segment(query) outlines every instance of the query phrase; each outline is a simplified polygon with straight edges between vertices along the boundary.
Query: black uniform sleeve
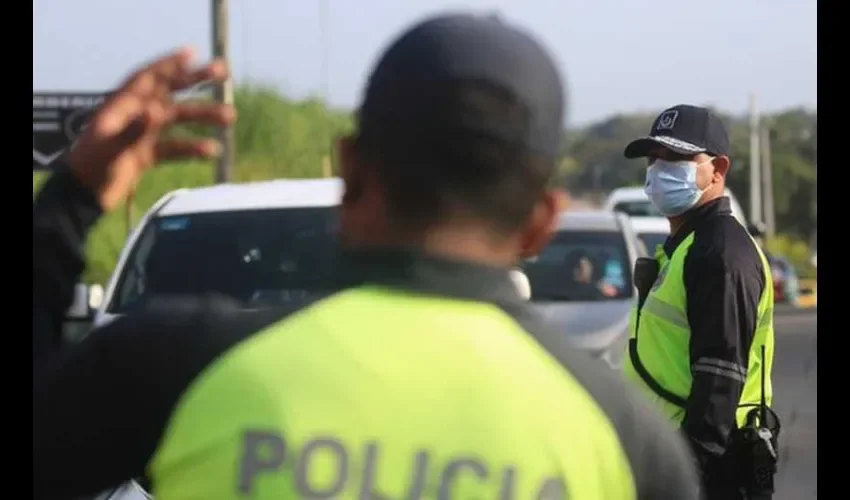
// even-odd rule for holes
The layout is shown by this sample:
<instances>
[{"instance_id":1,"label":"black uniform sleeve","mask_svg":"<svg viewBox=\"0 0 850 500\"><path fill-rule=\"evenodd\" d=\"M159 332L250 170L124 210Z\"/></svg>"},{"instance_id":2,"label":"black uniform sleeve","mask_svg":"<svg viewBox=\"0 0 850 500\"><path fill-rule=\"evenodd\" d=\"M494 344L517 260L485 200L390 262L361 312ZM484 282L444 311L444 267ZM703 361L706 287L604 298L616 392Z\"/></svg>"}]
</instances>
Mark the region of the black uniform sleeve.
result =
<instances>
[{"instance_id":1,"label":"black uniform sleeve","mask_svg":"<svg viewBox=\"0 0 850 500\"><path fill-rule=\"evenodd\" d=\"M173 407L197 375L224 351L292 311L270 310L246 314L230 301L220 297L172 298L155 301L138 315L126 316L92 333L80 345L61 349L62 322L73 297L73 288L84 268L84 244L87 233L102 213L93 195L77 182L70 172L63 169L51 177L33 202L33 499L69 498L94 493L142 475L166 425Z\"/></svg>"},{"instance_id":2,"label":"black uniform sleeve","mask_svg":"<svg viewBox=\"0 0 850 500\"><path fill-rule=\"evenodd\" d=\"M58 352L61 344L62 328L65 313L72 303L74 286L80 278L85 266L84 246L86 234L100 216L101 210L93 195L81 185L66 168L60 168L43 186L33 203L33 358L34 368Z\"/></svg>"},{"instance_id":3,"label":"black uniform sleeve","mask_svg":"<svg viewBox=\"0 0 850 500\"><path fill-rule=\"evenodd\" d=\"M764 280L758 265L752 265L752 254L759 258L751 246L726 258L718 252L700 253L699 249L685 261L684 279L687 295L687 316L691 330L690 357L693 382L682 427L689 440L707 484L726 449L730 433L736 426L736 411L746 378L749 352L757 324L758 305L764 286Z\"/></svg>"},{"instance_id":4,"label":"black uniform sleeve","mask_svg":"<svg viewBox=\"0 0 850 500\"><path fill-rule=\"evenodd\" d=\"M245 313L227 298L210 296L197 298L170 298L153 302L145 311L121 318L93 332L78 346L37 375L33 388L33 482L34 498L62 498L94 493L142 475L159 442L173 409L186 389L206 366L237 343L279 319L282 314L273 310Z\"/></svg>"}]
</instances>

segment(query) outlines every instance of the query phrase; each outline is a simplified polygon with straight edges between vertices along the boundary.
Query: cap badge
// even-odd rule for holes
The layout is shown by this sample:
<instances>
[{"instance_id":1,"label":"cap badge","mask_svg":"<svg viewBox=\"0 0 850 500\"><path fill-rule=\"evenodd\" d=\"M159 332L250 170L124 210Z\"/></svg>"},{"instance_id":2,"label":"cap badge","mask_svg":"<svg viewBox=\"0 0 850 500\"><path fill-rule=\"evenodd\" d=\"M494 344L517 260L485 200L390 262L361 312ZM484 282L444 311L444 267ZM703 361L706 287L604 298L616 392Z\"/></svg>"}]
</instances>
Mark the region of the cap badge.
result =
<instances>
[{"instance_id":1,"label":"cap badge","mask_svg":"<svg viewBox=\"0 0 850 500\"><path fill-rule=\"evenodd\" d=\"M673 129L679 113L678 110L670 110L665 112L660 115L656 128L656 131L667 130L671 130Z\"/></svg>"}]
</instances>

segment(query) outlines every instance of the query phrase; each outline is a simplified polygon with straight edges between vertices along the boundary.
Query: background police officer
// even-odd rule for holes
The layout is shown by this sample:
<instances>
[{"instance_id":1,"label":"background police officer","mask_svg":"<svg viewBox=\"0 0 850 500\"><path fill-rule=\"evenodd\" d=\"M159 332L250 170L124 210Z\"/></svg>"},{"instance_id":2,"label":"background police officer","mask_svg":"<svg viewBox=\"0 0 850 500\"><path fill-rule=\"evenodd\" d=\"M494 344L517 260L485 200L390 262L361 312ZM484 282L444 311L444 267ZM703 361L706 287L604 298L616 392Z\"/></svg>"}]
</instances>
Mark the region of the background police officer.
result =
<instances>
[{"instance_id":1,"label":"background police officer","mask_svg":"<svg viewBox=\"0 0 850 500\"><path fill-rule=\"evenodd\" d=\"M348 250L342 269L346 289L287 317L280 311L245 312L223 299L170 299L141 314L122 318L94 333L66 361L40 374L34 385L34 488L40 498L89 492L147 472L158 498L464 498L619 499L696 498L696 482L685 445L666 423L602 364L564 347L561 333L542 325L511 283L510 267L547 243L561 209L558 194L546 188L555 169L563 123L563 85L552 59L532 37L493 18L453 14L426 20L405 33L387 50L372 73L358 117L358 134L340 141L341 173L346 186L340 214L342 238ZM67 172L52 178L41 195L41 207L65 205L112 208L133 182L111 183L117 173L128 173L132 182L154 158L146 154L129 170L121 157L98 154L112 140L98 132L121 119L109 103L96 115ZM67 223L52 241L77 249L85 227ZM80 269L56 262L57 279L74 280ZM162 96L134 111L142 115L168 103Z\"/></svg>"},{"instance_id":2,"label":"background police officer","mask_svg":"<svg viewBox=\"0 0 850 500\"><path fill-rule=\"evenodd\" d=\"M732 215L728 198L723 196L725 179L731 165L728 134L721 120L708 109L680 104L663 112L654 122L649 136L634 141L625 148L626 158L647 158L646 194L670 222L670 235L658 254L659 272L636 318L637 323L630 346L630 361L626 366L626 374L643 386L672 421L679 424L691 443L701 469L709 498L736 499L737 492L727 490L732 482L723 470L729 464L723 459L733 429L742 424L745 413L759 402L761 375L766 375L766 401L771 404L770 374L773 358L773 292L769 264L746 230Z\"/></svg>"}]
</instances>

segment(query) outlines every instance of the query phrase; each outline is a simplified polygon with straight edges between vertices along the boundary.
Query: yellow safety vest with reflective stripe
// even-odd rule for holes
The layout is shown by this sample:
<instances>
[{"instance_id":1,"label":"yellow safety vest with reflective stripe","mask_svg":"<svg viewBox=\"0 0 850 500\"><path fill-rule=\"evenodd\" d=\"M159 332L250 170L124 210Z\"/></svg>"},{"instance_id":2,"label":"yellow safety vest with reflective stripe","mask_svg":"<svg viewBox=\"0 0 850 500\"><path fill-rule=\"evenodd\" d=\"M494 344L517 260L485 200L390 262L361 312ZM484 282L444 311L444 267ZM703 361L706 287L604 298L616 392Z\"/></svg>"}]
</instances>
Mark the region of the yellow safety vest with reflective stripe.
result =
<instances>
[{"instance_id":1,"label":"yellow safety vest with reflective stripe","mask_svg":"<svg viewBox=\"0 0 850 500\"><path fill-rule=\"evenodd\" d=\"M758 321L748 357L748 365L745 370L730 362L718 359L690 359L689 348L691 332L687 315L687 298L684 281L684 262L696 235L692 232L680 244L669 259L660 245L655 256L659 264L659 274L640 312L638 325L637 307L632 312L630 324L631 339L637 339L637 354L640 362L656 384L682 401L686 401L691 391L692 371L703 371L738 379L745 382L737 413L738 426L743 425L748 412L761 401L763 371L765 380L765 400L768 405L772 404L771 374L774 346L773 313L773 286L769 263L760 248L755 244L765 271L765 287L758 304ZM639 373L630 357L626 356L624 371L627 377L644 388L663 413L675 423L681 424L685 413L683 406L673 403L651 388ZM762 345L765 353L762 358Z\"/></svg>"}]
</instances>

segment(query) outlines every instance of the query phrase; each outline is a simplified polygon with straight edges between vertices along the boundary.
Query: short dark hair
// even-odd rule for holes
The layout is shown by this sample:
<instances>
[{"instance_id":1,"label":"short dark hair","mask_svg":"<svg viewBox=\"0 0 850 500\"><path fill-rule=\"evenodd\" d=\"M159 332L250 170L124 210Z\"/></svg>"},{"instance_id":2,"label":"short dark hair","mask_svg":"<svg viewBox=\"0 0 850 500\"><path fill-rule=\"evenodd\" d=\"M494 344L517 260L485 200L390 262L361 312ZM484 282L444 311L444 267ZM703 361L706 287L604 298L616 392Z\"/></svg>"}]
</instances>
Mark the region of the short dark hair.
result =
<instances>
[{"instance_id":1,"label":"short dark hair","mask_svg":"<svg viewBox=\"0 0 850 500\"><path fill-rule=\"evenodd\" d=\"M529 110L522 102L503 89L481 81L462 81L443 87L434 103L459 109L457 119L434 125L416 123L412 120L362 124L357 137L357 150L360 157L375 167L385 187L393 218L403 224L425 227L442 222L456 215L473 216L500 232L508 233L518 229L526 221L554 172L556 158L529 152L527 147L518 142L513 143L463 126L464 113L477 117L486 117L494 123L523 124L529 121Z\"/></svg>"}]
</instances>

